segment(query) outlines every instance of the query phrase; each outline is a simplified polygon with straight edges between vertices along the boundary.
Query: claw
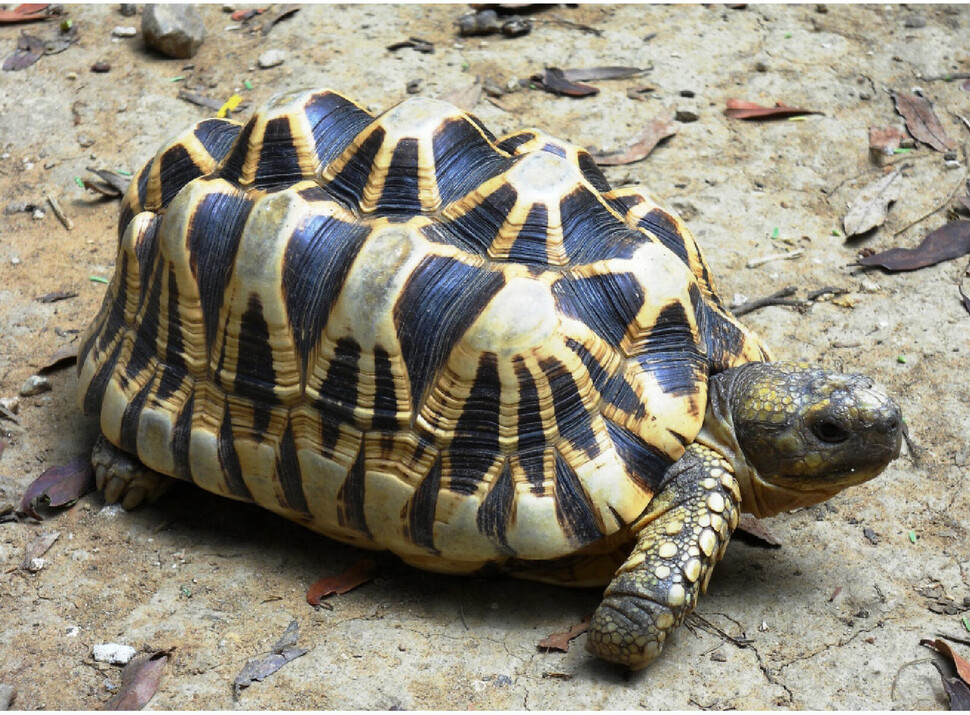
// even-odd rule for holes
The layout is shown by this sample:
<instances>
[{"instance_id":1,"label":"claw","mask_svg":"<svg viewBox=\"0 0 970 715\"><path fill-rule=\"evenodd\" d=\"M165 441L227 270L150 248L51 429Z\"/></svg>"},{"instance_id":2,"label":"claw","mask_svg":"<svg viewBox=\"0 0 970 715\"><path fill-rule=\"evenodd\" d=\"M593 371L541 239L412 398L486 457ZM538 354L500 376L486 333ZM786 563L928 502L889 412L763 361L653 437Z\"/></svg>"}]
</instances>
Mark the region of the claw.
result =
<instances>
[{"instance_id":1,"label":"claw","mask_svg":"<svg viewBox=\"0 0 970 715\"><path fill-rule=\"evenodd\" d=\"M129 510L133 509L140 505L145 499L147 492L145 488L140 486L131 486L124 495L122 502L123 509Z\"/></svg>"},{"instance_id":2,"label":"claw","mask_svg":"<svg viewBox=\"0 0 970 715\"><path fill-rule=\"evenodd\" d=\"M104 489L104 494L106 503L113 504L117 502L125 490L127 483L123 478L117 477L111 477L107 482Z\"/></svg>"},{"instance_id":3,"label":"claw","mask_svg":"<svg viewBox=\"0 0 970 715\"><path fill-rule=\"evenodd\" d=\"M97 465L95 470L96 488L100 491L104 489L106 479L107 471L106 467L101 464Z\"/></svg>"}]
</instances>

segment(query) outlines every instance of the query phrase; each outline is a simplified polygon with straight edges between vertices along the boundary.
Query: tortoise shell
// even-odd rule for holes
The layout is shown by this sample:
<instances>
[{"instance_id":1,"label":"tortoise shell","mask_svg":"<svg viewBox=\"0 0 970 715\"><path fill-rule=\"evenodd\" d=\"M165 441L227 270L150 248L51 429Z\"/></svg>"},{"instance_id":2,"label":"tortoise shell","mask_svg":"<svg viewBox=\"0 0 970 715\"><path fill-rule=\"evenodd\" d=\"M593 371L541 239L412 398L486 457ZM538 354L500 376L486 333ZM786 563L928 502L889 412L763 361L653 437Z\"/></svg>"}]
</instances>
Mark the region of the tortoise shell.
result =
<instances>
[{"instance_id":1,"label":"tortoise shell","mask_svg":"<svg viewBox=\"0 0 970 715\"><path fill-rule=\"evenodd\" d=\"M153 469L228 497L251 501L334 538L367 547L390 549L412 564L436 570L465 571L508 560L550 560L619 543L650 502L666 469L695 437L704 419L709 375L739 364L767 359L767 349L724 308L699 247L680 219L639 187L613 189L585 150L531 129L497 139L474 117L440 101L413 97L376 117L332 91L303 91L277 96L243 125L228 119L205 119L168 142L138 174L122 202L116 269L102 307L83 340L79 358L80 399L86 412L98 414L105 438Z\"/></svg>"}]
</instances>

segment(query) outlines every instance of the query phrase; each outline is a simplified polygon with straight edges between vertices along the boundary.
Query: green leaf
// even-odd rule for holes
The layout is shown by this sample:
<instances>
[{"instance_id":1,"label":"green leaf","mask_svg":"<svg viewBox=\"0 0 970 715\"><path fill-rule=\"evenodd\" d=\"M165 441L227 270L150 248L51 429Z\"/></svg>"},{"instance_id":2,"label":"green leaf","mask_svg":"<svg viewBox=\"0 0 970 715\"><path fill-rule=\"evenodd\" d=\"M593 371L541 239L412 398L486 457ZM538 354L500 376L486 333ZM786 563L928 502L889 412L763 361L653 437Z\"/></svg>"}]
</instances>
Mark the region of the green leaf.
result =
<instances>
[{"instance_id":1,"label":"green leaf","mask_svg":"<svg viewBox=\"0 0 970 715\"><path fill-rule=\"evenodd\" d=\"M911 530L908 533L909 539L914 545L917 541L917 536L915 531Z\"/></svg>"},{"instance_id":2,"label":"green leaf","mask_svg":"<svg viewBox=\"0 0 970 715\"><path fill-rule=\"evenodd\" d=\"M251 82L249 80L245 80L243 84L246 90L252 90L253 86Z\"/></svg>"},{"instance_id":3,"label":"green leaf","mask_svg":"<svg viewBox=\"0 0 970 715\"><path fill-rule=\"evenodd\" d=\"M80 176L75 176L74 179L75 182L79 187L84 188L84 183Z\"/></svg>"},{"instance_id":4,"label":"green leaf","mask_svg":"<svg viewBox=\"0 0 970 715\"><path fill-rule=\"evenodd\" d=\"M904 364L908 361L904 355L898 355L896 359L898 363L903 364Z\"/></svg>"},{"instance_id":5,"label":"green leaf","mask_svg":"<svg viewBox=\"0 0 970 715\"><path fill-rule=\"evenodd\" d=\"M109 283L108 279L100 276L96 276L92 275L93 276L89 276L89 281L107 284Z\"/></svg>"},{"instance_id":6,"label":"green leaf","mask_svg":"<svg viewBox=\"0 0 970 715\"><path fill-rule=\"evenodd\" d=\"M965 629L969 632L970 632L970 618L966 617L965 615L962 619L962 623Z\"/></svg>"},{"instance_id":7,"label":"green leaf","mask_svg":"<svg viewBox=\"0 0 970 715\"><path fill-rule=\"evenodd\" d=\"M779 227L774 227L771 237L773 239L777 239L780 233L780 231Z\"/></svg>"}]
</instances>

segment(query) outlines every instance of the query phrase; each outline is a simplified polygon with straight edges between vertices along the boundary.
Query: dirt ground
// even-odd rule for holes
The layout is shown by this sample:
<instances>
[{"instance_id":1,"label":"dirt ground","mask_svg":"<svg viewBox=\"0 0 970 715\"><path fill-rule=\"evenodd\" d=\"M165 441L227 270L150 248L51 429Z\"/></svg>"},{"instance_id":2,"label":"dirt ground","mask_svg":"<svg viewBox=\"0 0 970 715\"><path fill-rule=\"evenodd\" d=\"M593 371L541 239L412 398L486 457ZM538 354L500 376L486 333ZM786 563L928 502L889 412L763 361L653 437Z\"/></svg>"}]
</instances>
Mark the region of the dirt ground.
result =
<instances>
[{"instance_id":1,"label":"dirt ground","mask_svg":"<svg viewBox=\"0 0 970 715\"><path fill-rule=\"evenodd\" d=\"M136 171L167 136L212 112L175 97L181 87L222 100L237 92L256 105L283 89L331 86L377 112L403 99L411 79L422 96L439 96L482 78L504 88L547 67L637 66L651 69L639 78L595 82L600 94L578 100L524 87L473 109L497 135L530 124L582 145L619 150L665 109L697 114L642 162L606 170L613 183L643 182L685 214L713 266L727 300L760 297L794 284L799 299L824 286L848 291L816 300L805 310L773 305L744 318L782 357L817 361L829 368L865 371L898 397L919 454L907 450L881 477L823 504L766 522L783 547L772 551L735 539L691 621L672 638L659 662L632 676L586 656L581 635L568 653L542 652L536 642L575 624L594 610L600 594L519 582L425 575L380 555L377 579L314 610L303 598L310 583L359 562L362 552L318 537L257 508L222 500L185 485L152 506L127 514L92 494L40 524L23 518L0 524L0 683L16 686L19 709L99 709L120 685L120 667L93 662L92 645L121 642L139 650L174 649L151 709L729 709L943 709L947 701L930 653L918 641L939 633L967 637L970 598L967 381L970 319L958 296L966 259L896 275L853 265L861 249L913 245L948 220L949 197L966 195L967 158L960 148L955 168L925 145L890 159L903 169L901 192L883 227L848 243L841 234L847 203L881 173L868 152L868 127L903 126L887 91L922 88L953 141L964 148L970 135L956 114L970 115L970 91L933 77L970 70L966 44L970 10L964 6L618 6L552 7L531 16L535 29L523 38L460 38L454 23L466 6L308 6L264 35L238 23L219 4L200 7L208 37L191 61L168 59L145 49L140 36L112 39L113 26L141 26L113 5L64 7L81 40L23 71L0 73L0 194L3 203L37 203L44 213L0 214L0 397L13 398L56 350L73 343L100 303L115 257L117 201L97 199L74 183L87 166ZM90 449L97 432L95 420L78 413L73 369L50 372L51 391L20 399L16 423L1 418L0 501L13 505L39 473ZM307 654L233 698L231 682L247 660L269 650L294 618ZM729 97L821 111L798 121L744 122L724 116ZM20 568L27 542L52 529L60 534L37 573ZM0 27L0 53L12 54L21 28L48 40L58 24ZM412 35L434 43L433 54L385 48ZM270 48L286 52L283 65L258 70L256 58ZM67 231L44 203L48 194L57 198L75 227ZM800 257L747 267L748 260L797 249ZM55 290L78 294L51 304L37 299ZM111 64L108 74L89 71L97 60ZM630 99L628 88L653 87Z\"/></svg>"}]
</instances>

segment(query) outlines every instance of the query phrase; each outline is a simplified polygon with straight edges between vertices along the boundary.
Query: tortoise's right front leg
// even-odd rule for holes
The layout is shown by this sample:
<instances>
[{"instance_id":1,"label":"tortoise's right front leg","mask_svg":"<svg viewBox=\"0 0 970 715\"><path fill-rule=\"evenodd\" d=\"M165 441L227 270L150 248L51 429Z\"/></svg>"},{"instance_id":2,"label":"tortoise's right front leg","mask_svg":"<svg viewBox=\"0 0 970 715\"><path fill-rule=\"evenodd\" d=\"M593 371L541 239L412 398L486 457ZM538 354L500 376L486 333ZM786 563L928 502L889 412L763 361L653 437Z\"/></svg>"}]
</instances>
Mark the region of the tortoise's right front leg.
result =
<instances>
[{"instance_id":1,"label":"tortoise's right front leg","mask_svg":"<svg viewBox=\"0 0 970 715\"><path fill-rule=\"evenodd\" d=\"M168 490L176 481L144 466L136 457L118 448L101 435L96 442L92 452L91 462L95 470L96 486L98 490L103 490L106 503L120 502L125 509L133 509L142 504L153 502Z\"/></svg>"},{"instance_id":2,"label":"tortoise's right front leg","mask_svg":"<svg viewBox=\"0 0 970 715\"><path fill-rule=\"evenodd\" d=\"M693 611L698 595L705 590L714 566L723 554L739 516L740 492L731 467L721 456L696 442L667 472L663 486L633 528L638 531L637 542L627 560L617 571L591 621L588 633L587 649L601 658L637 669L643 668L659 655L667 635Z\"/></svg>"}]
</instances>

